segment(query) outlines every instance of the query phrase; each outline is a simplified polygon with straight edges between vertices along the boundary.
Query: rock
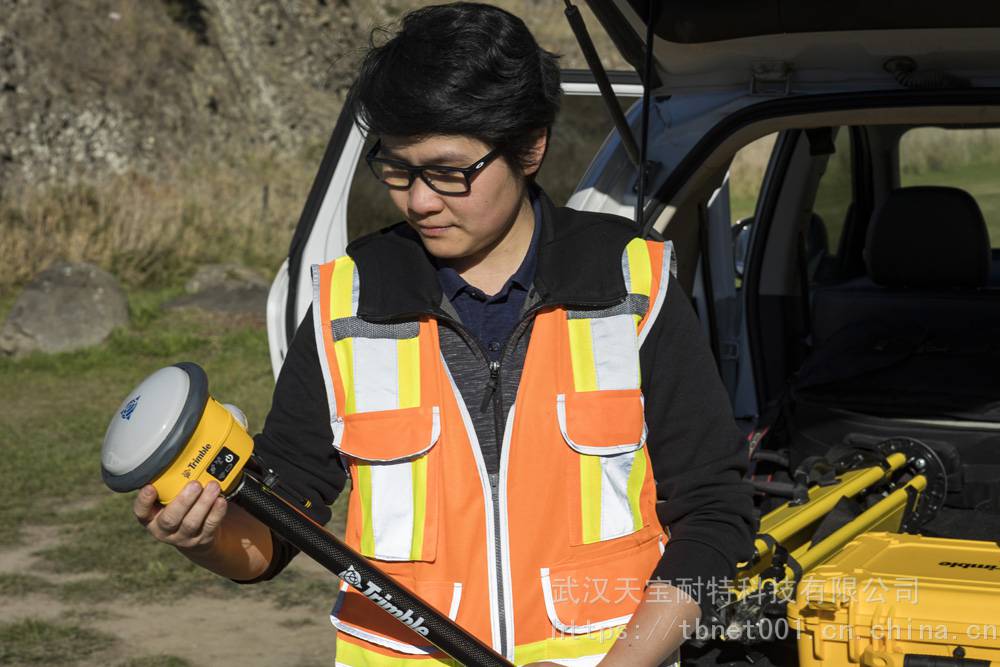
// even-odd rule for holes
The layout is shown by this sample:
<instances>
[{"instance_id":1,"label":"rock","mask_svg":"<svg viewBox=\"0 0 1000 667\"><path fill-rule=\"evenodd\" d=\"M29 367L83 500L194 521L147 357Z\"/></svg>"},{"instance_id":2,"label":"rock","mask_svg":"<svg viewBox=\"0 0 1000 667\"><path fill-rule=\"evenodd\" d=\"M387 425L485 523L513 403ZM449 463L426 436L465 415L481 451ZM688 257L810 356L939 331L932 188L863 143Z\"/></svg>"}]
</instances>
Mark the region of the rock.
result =
<instances>
[{"instance_id":1,"label":"rock","mask_svg":"<svg viewBox=\"0 0 1000 667\"><path fill-rule=\"evenodd\" d=\"M235 264L202 265L184 287L188 293L165 304L168 310L192 308L214 313L249 317L262 320L266 317L266 307L269 284L264 278L251 269Z\"/></svg>"},{"instance_id":2,"label":"rock","mask_svg":"<svg viewBox=\"0 0 1000 667\"><path fill-rule=\"evenodd\" d=\"M60 262L38 274L24 289L15 302L0 332L0 352L19 356L35 351L51 353L70 351L99 344L107 338L114 328L127 325L129 321L126 293L112 275L89 263L74 263Z\"/></svg>"},{"instance_id":3,"label":"rock","mask_svg":"<svg viewBox=\"0 0 1000 667\"><path fill-rule=\"evenodd\" d=\"M208 264L198 268L193 276L186 282L185 289L189 295L203 292L209 289L235 289L251 287L268 287L268 282L255 271L245 266L234 264Z\"/></svg>"}]
</instances>

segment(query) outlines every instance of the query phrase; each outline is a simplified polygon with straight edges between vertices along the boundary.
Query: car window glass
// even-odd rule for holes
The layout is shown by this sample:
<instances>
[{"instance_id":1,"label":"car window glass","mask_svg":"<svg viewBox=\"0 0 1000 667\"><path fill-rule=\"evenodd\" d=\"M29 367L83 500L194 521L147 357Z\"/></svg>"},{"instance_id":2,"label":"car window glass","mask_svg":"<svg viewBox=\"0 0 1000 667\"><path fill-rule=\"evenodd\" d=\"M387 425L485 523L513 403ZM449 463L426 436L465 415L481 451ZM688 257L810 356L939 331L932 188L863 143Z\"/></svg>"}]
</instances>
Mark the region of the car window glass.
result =
<instances>
[{"instance_id":1,"label":"car window glass","mask_svg":"<svg viewBox=\"0 0 1000 667\"><path fill-rule=\"evenodd\" d=\"M982 211L990 234L991 246L1000 247L1000 181L997 176L1000 165L1000 129L989 128L963 129L949 129L932 127L910 129L902 136L899 146L900 186L932 185L958 187L972 195Z\"/></svg>"},{"instance_id":2,"label":"car window glass","mask_svg":"<svg viewBox=\"0 0 1000 667\"><path fill-rule=\"evenodd\" d=\"M806 239L815 243L815 239L825 230L826 240L826 254L830 256L836 255L849 207L852 199L850 131L845 127L837 130L834 142L835 152L829 156L824 172L819 183L813 208L814 218L810 221L812 233Z\"/></svg>"},{"instance_id":3,"label":"car window glass","mask_svg":"<svg viewBox=\"0 0 1000 667\"><path fill-rule=\"evenodd\" d=\"M733 225L753 216L762 185L764 175L778 135L774 133L758 139L740 149L736 154L730 166L730 218Z\"/></svg>"},{"instance_id":4,"label":"car window glass","mask_svg":"<svg viewBox=\"0 0 1000 667\"><path fill-rule=\"evenodd\" d=\"M560 114L553 128L547 153L537 179L539 183L556 205L564 205L612 128L612 122L601 98L596 96L563 95ZM390 200L386 187L375 178L362 157L357 166L349 195L347 213L348 236L350 240L401 220L402 216ZM635 101L631 98L621 98L620 103L624 111ZM361 154L365 155L375 139L370 139Z\"/></svg>"}]
</instances>

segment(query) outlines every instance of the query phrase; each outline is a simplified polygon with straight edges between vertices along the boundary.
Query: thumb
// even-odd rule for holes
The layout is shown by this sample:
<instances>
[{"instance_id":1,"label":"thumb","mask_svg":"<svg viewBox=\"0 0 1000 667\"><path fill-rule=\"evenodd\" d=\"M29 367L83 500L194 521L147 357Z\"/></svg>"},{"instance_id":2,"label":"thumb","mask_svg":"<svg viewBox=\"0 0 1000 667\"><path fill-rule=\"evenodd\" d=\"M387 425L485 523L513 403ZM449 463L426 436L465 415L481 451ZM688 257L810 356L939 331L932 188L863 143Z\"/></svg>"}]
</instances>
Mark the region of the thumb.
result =
<instances>
[{"instance_id":1,"label":"thumb","mask_svg":"<svg viewBox=\"0 0 1000 667\"><path fill-rule=\"evenodd\" d=\"M154 507L156 503L158 494L154 486L148 484L141 488L136 497L133 507L133 511L138 521L144 525L153 519L158 512Z\"/></svg>"}]
</instances>

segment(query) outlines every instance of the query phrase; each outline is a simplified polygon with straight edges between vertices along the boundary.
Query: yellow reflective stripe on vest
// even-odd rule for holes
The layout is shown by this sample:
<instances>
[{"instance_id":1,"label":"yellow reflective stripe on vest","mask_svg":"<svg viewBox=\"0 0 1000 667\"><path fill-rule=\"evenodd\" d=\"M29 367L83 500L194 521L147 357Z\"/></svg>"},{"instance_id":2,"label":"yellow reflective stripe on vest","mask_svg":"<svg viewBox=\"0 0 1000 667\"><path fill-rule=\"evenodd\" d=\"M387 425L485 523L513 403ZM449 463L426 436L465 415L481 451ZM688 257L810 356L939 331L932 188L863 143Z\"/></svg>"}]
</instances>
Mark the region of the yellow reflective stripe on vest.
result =
<instances>
[{"instance_id":1,"label":"yellow reflective stripe on vest","mask_svg":"<svg viewBox=\"0 0 1000 667\"><path fill-rule=\"evenodd\" d=\"M344 415L420 407L420 337L400 338L391 326L381 326L359 320L357 315L360 286L357 268L353 260L346 256L336 260L330 284L330 311L332 320L343 326L332 328L345 333L333 341L345 397ZM427 455L408 460L373 463L356 460L356 480L361 518L360 550L365 556L396 561L420 560L423 556L427 495Z\"/></svg>"},{"instance_id":2,"label":"yellow reflective stripe on vest","mask_svg":"<svg viewBox=\"0 0 1000 667\"><path fill-rule=\"evenodd\" d=\"M375 551L372 509L372 484L371 465L358 462L356 475L353 481L357 485L362 519L361 523L362 527L360 543L361 552L366 556L372 557Z\"/></svg>"},{"instance_id":3,"label":"yellow reflective stripe on vest","mask_svg":"<svg viewBox=\"0 0 1000 667\"><path fill-rule=\"evenodd\" d=\"M566 322L568 326L570 350L575 390L579 392L592 391L598 389L591 333L590 319L570 319Z\"/></svg>"},{"instance_id":4,"label":"yellow reflective stripe on vest","mask_svg":"<svg viewBox=\"0 0 1000 667\"><path fill-rule=\"evenodd\" d=\"M611 648L625 626L619 626L601 631L580 635L557 635L552 638L515 647L514 662L518 665L544 661L567 661L567 664L597 664ZM586 662L587 657L593 657L593 662Z\"/></svg>"},{"instance_id":5,"label":"yellow reflective stripe on vest","mask_svg":"<svg viewBox=\"0 0 1000 667\"><path fill-rule=\"evenodd\" d=\"M420 369L420 346L418 337L397 340L398 392L398 408L405 408L419 407L420 403L420 388L421 384Z\"/></svg>"},{"instance_id":6,"label":"yellow reflective stripe on vest","mask_svg":"<svg viewBox=\"0 0 1000 667\"><path fill-rule=\"evenodd\" d=\"M638 388L640 383L636 327L638 322L632 314L618 314L609 316L589 318L575 317L567 320L570 352L575 390L581 392Z\"/></svg>"},{"instance_id":7,"label":"yellow reflective stripe on vest","mask_svg":"<svg viewBox=\"0 0 1000 667\"><path fill-rule=\"evenodd\" d=\"M596 666L610 650L612 646L618 639L625 626L618 626L588 634L571 636L561 635L548 639L515 647L515 664L522 665L536 662L551 661L570 667ZM676 667L680 664L679 655L676 651L668 660L661 664L660 667Z\"/></svg>"},{"instance_id":8,"label":"yellow reflective stripe on vest","mask_svg":"<svg viewBox=\"0 0 1000 667\"><path fill-rule=\"evenodd\" d=\"M360 550L366 556L384 560L405 561L422 559L426 518L427 486L427 455L410 460L394 463L369 463L356 461L357 473L358 497L361 504L361 535Z\"/></svg>"},{"instance_id":9,"label":"yellow reflective stripe on vest","mask_svg":"<svg viewBox=\"0 0 1000 667\"><path fill-rule=\"evenodd\" d=\"M357 309L357 272L355 262L348 256L336 259L332 279L332 288L330 292L330 319L337 319L356 315Z\"/></svg>"},{"instance_id":10,"label":"yellow reflective stripe on vest","mask_svg":"<svg viewBox=\"0 0 1000 667\"><path fill-rule=\"evenodd\" d=\"M353 339L351 338L340 340L335 340L334 345L339 370L344 389L345 402L343 414L352 414L356 411L354 385L354 362Z\"/></svg>"},{"instance_id":11,"label":"yellow reflective stripe on vest","mask_svg":"<svg viewBox=\"0 0 1000 667\"><path fill-rule=\"evenodd\" d=\"M646 470L646 452L641 448L632 452L608 456L580 455L582 535L582 542L586 544L611 539L638 531L644 526L640 506L640 498Z\"/></svg>"},{"instance_id":12,"label":"yellow reflective stripe on vest","mask_svg":"<svg viewBox=\"0 0 1000 667\"><path fill-rule=\"evenodd\" d=\"M641 383L637 329L644 313L610 309L608 313L595 312L593 317L586 317L587 311L573 311L567 322L574 389L578 392L640 388ZM632 533L643 527L640 498L647 467L645 450L640 450L608 456L580 455L582 543L592 543ZM647 241L637 238L630 241L622 254L622 271L629 298L639 297L648 305L651 294L653 269Z\"/></svg>"},{"instance_id":13,"label":"yellow reflective stripe on vest","mask_svg":"<svg viewBox=\"0 0 1000 667\"><path fill-rule=\"evenodd\" d=\"M647 242L640 238L634 238L627 244L623 258L623 270L626 280L626 288L629 293L650 296L652 281L652 269Z\"/></svg>"},{"instance_id":14,"label":"yellow reflective stripe on vest","mask_svg":"<svg viewBox=\"0 0 1000 667\"><path fill-rule=\"evenodd\" d=\"M420 382L419 339L415 336L409 338L387 337L374 337L369 332L360 336L342 337L335 340L334 345L345 394L344 415L420 406ZM334 268L330 293L330 310L332 321L356 318L360 288L358 273L354 262L347 256L337 259Z\"/></svg>"},{"instance_id":15,"label":"yellow reflective stripe on vest","mask_svg":"<svg viewBox=\"0 0 1000 667\"><path fill-rule=\"evenodd\" d=\"M625 626L618 627L583 635L561 636L515 647L514 664L521 665L548 660L562 662L571 665L596 665L611 648ZM335 659L336 665L342 667L461 667L455 660L445 657L390 657L363 647L350 641L338 638Z\"/></svg>"},{"instance_id":16,"label":"yellow reflective stripe on vest","mask_svg":"<svg viewBox=\"0 0 1000 667\"><path fill-rule=\"evenodd\" d=\"M642 238L634 238L627 245L622 260L627 292L631 294L637 294L651 298L652 282L652 270L648 244ZM633 319L637 328L641 320L641 315L636 314Z\"/></svg>"},{"instance_id":17,"label":"yellow reflective stripe on vest","mask_svg":"<svg viewBox=\"0 0 1000 667\"><path fill-rule=\"evenodd\" d=\"M427 455L414 459L411 463L411 467L413 507L413 512L410 560L421 560L423 555L424 530L426 519L427 480Z\"/></svg>"},{"instance_id":18,"label":"yellow reflective stripe on vest","mask_svg":"<svg viewBox=\"0 0 1000 667\"><path fill-rule=\"evenodd\" d=\"M647 460L646 454L644 449L640 449L633 453L634 458L629 472L627 486L627 496L631 515L633 520L634 530L639 530L643 525L640 502L642 488L646 476Z\"/></svg>"},{"instance_id":19,"label":"yellow reflective stripe on vest","mask_svg":"<svg viewBox=\"0 0 1000 667\"><path fill-rule=\"evenodd\" d=\"M572 311L568 321L569 342L575 390L579 392L639 388L641 380L639 362L637 329L643 313L613 310L609 313L596 312L594 317L587 317L587 311ZM652 266L647 242L639 237L629 242L622 254L622 270L627 292L631 298L640 297L649 302L652 284Z\"/></svg>"},{"instance_id":20,"label":"yellow reflective stripe on vest","mask_svg":"<svg viewBox=\"0 0 1000 667\"><path fill-rule=\"evenodd\" d=\"M341 667L462 667L460 663L450 658L444 657L439 658L429 657L390 657L374 651L369 650L359 645L338 637L336 644L335 666Z\"/></svg>"}]
</instances>

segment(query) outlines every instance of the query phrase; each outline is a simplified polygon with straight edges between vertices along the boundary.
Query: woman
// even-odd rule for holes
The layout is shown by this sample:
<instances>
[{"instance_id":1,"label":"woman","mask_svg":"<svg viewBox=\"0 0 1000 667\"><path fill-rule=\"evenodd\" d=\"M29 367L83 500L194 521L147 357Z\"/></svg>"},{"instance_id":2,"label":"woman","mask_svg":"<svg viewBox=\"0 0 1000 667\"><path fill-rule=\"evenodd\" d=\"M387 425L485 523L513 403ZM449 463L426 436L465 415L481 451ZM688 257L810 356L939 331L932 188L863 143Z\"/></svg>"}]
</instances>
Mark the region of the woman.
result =
<instances>
[{"instance_id":1,"label":"woman","mask_svg":"<svg viewBox=\"0 0 1000 667\"><path fill-rule=\"evenodd\" d=\"M346 256L314 269L314 302L290 347L257 450L291 488L312 501L313 517L324 524L348 474L352 480L346 541L516 664L658 665L670 660L690 629L712 607L708 587L734 575L734 564L750 554L752 516L750 491L742 481L746 457L726 397L690 306L670 272L670 245L637 239L635 226L625 219L555 207L535 184L559 105L559 75L554 56L541 49L519 18L486 4L459 3L411 11L394 37L368 51L347 101L375 141L366 159L405 221L349 244ZM240 582L273 578L296 551L236 506L228 507L215 486L192 486L164 508L149 486L136 499L135 515L157 539L175 546L195 563ZM432 665L441 654L345 584L330 616L338 631L337 665Z\"/></svg>"}]
</instances>

